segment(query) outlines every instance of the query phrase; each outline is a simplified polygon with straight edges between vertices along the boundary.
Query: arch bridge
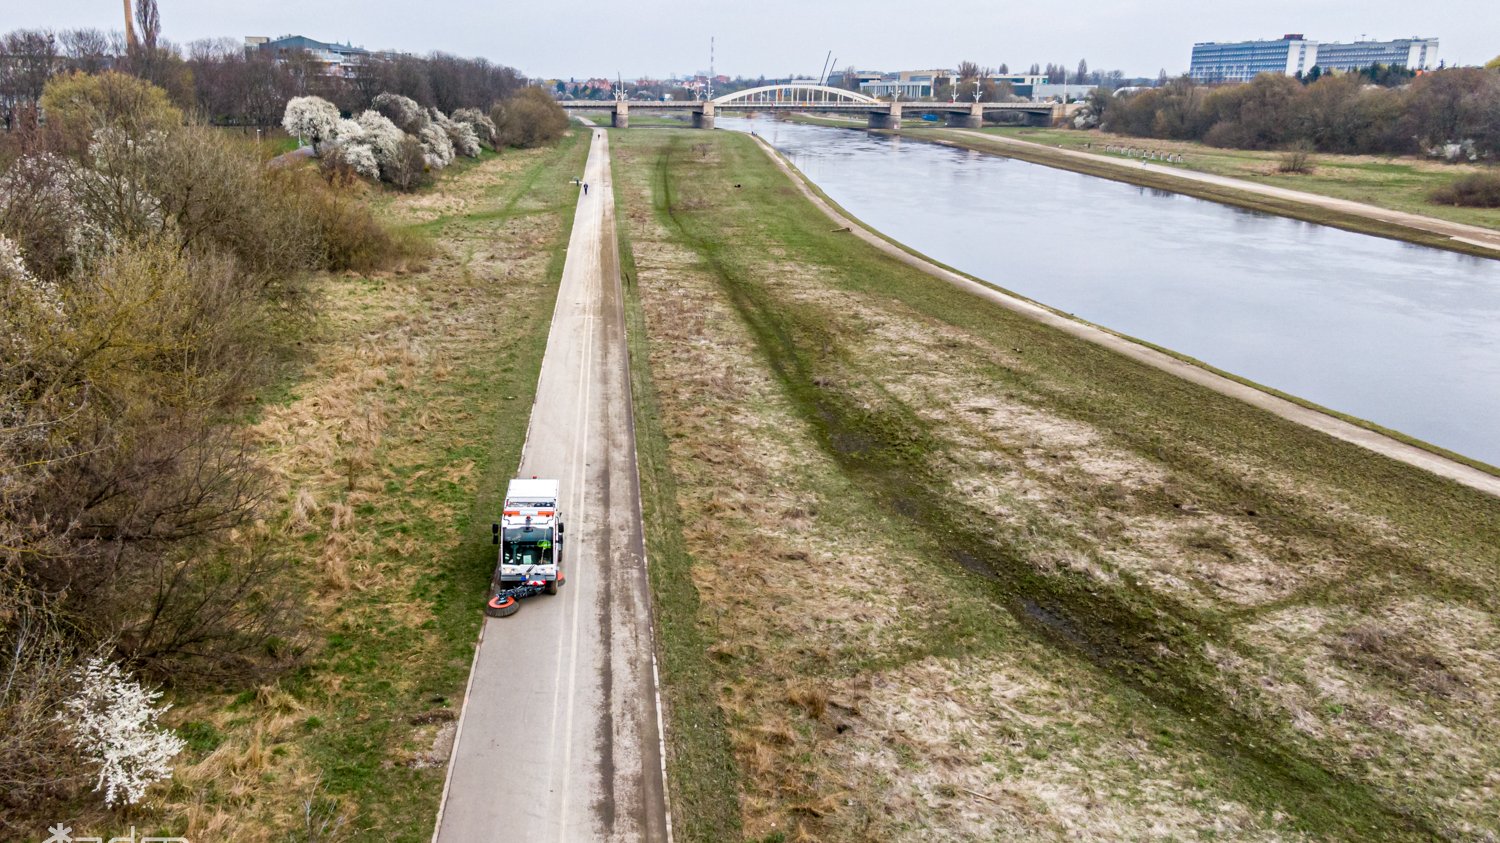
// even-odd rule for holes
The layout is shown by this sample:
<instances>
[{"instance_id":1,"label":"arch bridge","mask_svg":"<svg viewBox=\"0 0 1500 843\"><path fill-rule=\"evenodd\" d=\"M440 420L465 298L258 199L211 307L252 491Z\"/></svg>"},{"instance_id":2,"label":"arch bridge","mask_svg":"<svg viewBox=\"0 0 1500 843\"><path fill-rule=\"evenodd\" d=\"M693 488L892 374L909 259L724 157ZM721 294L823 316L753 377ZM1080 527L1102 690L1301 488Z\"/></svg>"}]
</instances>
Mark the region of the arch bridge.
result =
<instances>
[{"instance_id":1,"label":"arch bridge","mask_svg":"<svg viewBox=\"0 0 1500 843\"><path fill-rule=\"evenodd\" d=\"M947 126L979 128L986 113L1013 112L1025 114L1029 124L1049 126L1064 115L1066 107L1059 103L917 102L883 101L853 91L811 83L780 83L737 91L708 100L688 101L569 101L561 104L567 109L577 111L610 112L612 127L627 128L631 110L666 110L691 112L695 128L713 128L716 114L720 111L760 112L793 111L843 112L867 115L870 128L899 130L904 112L945 114Z\"/></svg>"}]
</instances>

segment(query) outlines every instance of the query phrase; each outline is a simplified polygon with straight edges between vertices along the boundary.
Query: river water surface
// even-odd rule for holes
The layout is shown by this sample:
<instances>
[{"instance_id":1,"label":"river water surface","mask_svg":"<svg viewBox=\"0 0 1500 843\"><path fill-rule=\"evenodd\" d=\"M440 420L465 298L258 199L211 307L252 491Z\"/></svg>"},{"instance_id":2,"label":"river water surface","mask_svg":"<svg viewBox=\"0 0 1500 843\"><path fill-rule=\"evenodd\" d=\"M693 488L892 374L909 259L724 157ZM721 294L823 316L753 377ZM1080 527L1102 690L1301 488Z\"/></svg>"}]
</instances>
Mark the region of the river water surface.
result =
<instances>
[{"instance_id":1,"label":"river water surface","mask_svg":"<svg viewBox=\"0 0 1500 843\"><path fill-rule=\"evenodd\" d=\"M1494 465L1500 465L1500 262L1354 233L986 154L860 131L720 116L720 127L757 133L771 142L828 195L855 216L889 236L943 263L1066 312L1198 359L1256 382L1368 420Z\"/></svg>"}]
</instances>

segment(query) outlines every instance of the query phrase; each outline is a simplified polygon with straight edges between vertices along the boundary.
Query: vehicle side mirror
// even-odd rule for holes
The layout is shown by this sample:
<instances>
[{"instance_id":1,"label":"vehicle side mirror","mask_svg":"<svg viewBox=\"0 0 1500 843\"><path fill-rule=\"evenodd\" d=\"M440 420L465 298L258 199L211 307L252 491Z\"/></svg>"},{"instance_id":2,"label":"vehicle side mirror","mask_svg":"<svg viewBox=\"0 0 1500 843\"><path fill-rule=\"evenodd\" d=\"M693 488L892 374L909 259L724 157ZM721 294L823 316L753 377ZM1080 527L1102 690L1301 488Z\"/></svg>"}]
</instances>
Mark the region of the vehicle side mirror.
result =
<instances>
[{"instance_id":1,"label":"vehicle side mirror","mask_svg":"<svg viewBox=\"0 0 1500 843\"><path fill-rule=\"evenodd\" d=\"M500 525L497 523L492 523L492 544L498 545L500 542L499 532L500 534Z\"/></svg>"},{"instance_id":2,"label":"vehicle side mirror","mask_svg":"<svg viewBox=\"0 0 1500 843\"><path fill-rule=\"evenodd\" d=\"M558 526L558 530L559 536L565 532L565 523L560 521L559 520Z\"/></svg>"}]
</instances>

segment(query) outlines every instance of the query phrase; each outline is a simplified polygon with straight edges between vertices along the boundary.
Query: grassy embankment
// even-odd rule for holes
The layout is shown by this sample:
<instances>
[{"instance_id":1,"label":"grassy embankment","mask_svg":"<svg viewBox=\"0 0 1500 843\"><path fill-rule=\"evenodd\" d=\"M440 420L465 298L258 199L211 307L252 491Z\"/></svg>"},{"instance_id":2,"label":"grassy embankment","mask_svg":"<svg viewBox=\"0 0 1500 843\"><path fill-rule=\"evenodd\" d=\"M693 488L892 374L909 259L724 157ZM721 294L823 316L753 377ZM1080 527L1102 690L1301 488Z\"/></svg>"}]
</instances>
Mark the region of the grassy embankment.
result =
<instances>
[{"instance_id":1,"label":"grassy embankment","mask_svg":"<svg viewBox=\"0 0 1500 843\"><path fill-rule=\"evenodd\" d=\"M217 126L218 130L227 136L241 140L252 146L265 158L271 158L297 149L299 145L297 138L289 135L280 126L260 127L236 126Z\"/></svg>"},{"instance_id":2,"label":"grassy embankment","mask_svg":"<svg viewBox=\"0 0 1500 843\"><path fill-rule=\"evenodd\" d=\"M631 128L692 128L692 120L691 115L671 112L661 113L638 112L632 111L629 116L629 124ZM600 125L608 126L608 120L607 116Z\"/></svg>"},{"instance_id":3,"label":"grassy embankment","mask_svg":"<svg viewBox=\"0 0 1500 843\"><path fill-rule=\"evenodd\" d=\"M1093 325L1099 329L1153 349L1223 377L1352 424L1490 474L1500 475L1500 468L1485 462L1414 437L1409 434L1321 405L1309 400L1251 380L1175 350L1113 330L1106 326ZM881 232L869 229L875 234L896 247L963 276L961 271L926 257L915 250ZM815 123L820 119L798 113L787 118L793 122L826 125L839 128L854 128L835 125L831 122ZM999 288L1008 295L1033 302L1075 320L1084 321L1072 314L1062 312L1013 291ZM808 181L805 186L831 206L838 207L837 203L815 184ZM1218 200L1230 204L1240 204L1230 197ZM840 208L841 213L849 219L856 219L850 214ZM976 282L996 286L991 282L974 278Z\"/></svg>"},{"instance_id":4,"label":"grassy embankment","mask_svg":"<svg viewBox=\"0 0 1500 843\"><path fill-rule=\"evenodd\" d=\"M553 147L505 153L444 171L429 191L381 196L385 221L429 238L435 256L417 270L327 277L317 282L323 313L300 370L266 405L246 435L276 480L268 528L301 564L309 607L311 661L300 673L235 697L178 702L171 719L192 742L164 807L176 831L194 840L352 839L425 840L430 836L454 725L482 615L478 609L494 563L487 528L500 493L518 463L577 194L568 179L581 171L588 146L577 133Z\"/></svg>"},{"instance_id":5,"label":"grassy embankment","mask_svg":"<svg viewBox=\"0 0 1500 843\"><path fill-rule=\"evenodd\" d=\"M635 268L632 287L643 467L667 689L674 809L718 812L684 839L722 838L726 793L739 789L738 817L748 837L899 838L941 833L994 839L1121 838L1161 835L1266 839L1420 839L1500 832L1491 809L1500 742L1486 726L1500 716L1499 601L1490 582L1500 544L1500 503L1259 412L978 301L836 232L745 136L612 133L621 215Z\"/></svg>"},{"instance_id":6,"label":"grassy embankment","mask_svg":"<svg viewBox=\"0 0 1500 843\"><path fill-rule=\"evenodd\" d=\"M1304 174L1276 172L1281 153L1274 151L1222 149L1199 143L1135 138L1094 131L999 127L982 131L1051 146L1125 158L1123 154L1105 152L1103 147L1115 145L1180 153L1185 157L1184 163L1166 165L1370 204L1403 212L1425 215L1460 223L1500 229L1500 210L1457 207L1430 202L1432 191L1461 176L1489 168L1468 164L1446 164L1431 159L1408 156L1347 155L1312 153L1314 171Z\"/></svg>"}]
</instances>

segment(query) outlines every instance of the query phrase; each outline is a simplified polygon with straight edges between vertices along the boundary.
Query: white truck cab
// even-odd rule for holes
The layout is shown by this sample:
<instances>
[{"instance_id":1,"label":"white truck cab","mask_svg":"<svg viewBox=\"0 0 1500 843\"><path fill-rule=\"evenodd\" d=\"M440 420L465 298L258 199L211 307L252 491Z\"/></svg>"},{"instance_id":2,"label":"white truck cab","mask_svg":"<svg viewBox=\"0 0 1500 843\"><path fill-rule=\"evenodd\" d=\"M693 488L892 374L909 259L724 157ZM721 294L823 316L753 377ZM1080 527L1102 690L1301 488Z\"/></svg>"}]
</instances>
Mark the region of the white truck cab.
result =
<instances>
[{"instance_id":1,"label":"white truck cab","mask_svg":"<svg viewBox=\"0 0 1500 843\"><path fill-rule=\"evenodd\" d=\"M548 594L555 594L563 578L561 567L564 539L564 523L559 506L559 481L554 479L511 479L505 498L501 521L492 525L495 543L499 545L498 575L500 590L525 585L540 585Z\"/></svg>"}]
</instances>

